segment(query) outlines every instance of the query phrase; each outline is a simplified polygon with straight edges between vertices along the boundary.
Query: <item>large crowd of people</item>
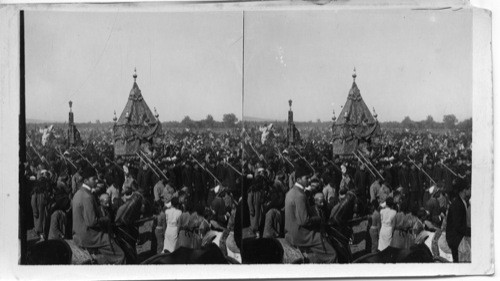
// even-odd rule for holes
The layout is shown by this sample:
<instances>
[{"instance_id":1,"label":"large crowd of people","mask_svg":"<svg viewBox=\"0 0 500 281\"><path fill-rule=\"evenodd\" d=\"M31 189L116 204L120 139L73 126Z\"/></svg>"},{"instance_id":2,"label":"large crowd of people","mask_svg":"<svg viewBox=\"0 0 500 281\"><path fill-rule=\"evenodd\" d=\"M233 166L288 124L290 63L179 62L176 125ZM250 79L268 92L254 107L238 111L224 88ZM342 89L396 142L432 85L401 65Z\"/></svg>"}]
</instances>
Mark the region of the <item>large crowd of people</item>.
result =
<instances>
[{"instance_id":1,"label":"large crowd of people","mask_svg":"<svg viewBox=\"0 0 500 281\"><path fill-rule=\"evenodd\" d=\"M68 147L63 128L55 128L51 138L42 143L42 133L38 130L28 130L26 140L26 158L21 186L25 209L23 221L37 236L40 241L51 239L71 239L80 247L93 250L101 259L97 263L125 263L125 254L115 240L111 227L125 220L134 199L142 202L133 217L142 218L153 217L155 222L154 239L154 253L170 253L181 247L200 249L210 229L222 232L221 247L224 254L237 251L245 239L282 238L302 252L322 255L316 262L337 262L342 259L338 248L328 238L328 228L333 228L349 241L353 235L350 222L357 218L369 219L366 253L382 251L388 247L409 248L425 239L425 233L433 232L432 253L438 256L444 240L452 261L465 261L458 254L464 240L470 244L470 206L472 158L471 132L450 131L444 132L382 130L382 135L362 149L363 155L333 155L328 129L301 128L302 140L292 145L288 142L284 131L277 127L265 140L257 125L214 131L207 130L192 132L187 130L167 131L151 145L144 146L141 154L115 157L110 133L103 129L81 130L83 143Z\"/></svg>"}]
</instances>

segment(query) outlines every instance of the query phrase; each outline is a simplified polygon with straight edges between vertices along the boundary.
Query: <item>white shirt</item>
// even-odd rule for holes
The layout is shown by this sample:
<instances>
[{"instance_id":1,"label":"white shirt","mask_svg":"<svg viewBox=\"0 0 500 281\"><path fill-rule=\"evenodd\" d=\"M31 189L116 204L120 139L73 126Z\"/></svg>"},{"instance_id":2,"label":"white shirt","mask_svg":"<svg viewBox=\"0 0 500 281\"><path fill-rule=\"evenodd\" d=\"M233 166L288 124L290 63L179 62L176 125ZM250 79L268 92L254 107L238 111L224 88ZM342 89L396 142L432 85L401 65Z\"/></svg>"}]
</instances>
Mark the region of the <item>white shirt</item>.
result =
<instances>
[{"instance_id":1,"label":"white shirt","mask_svg":"<svg viewBox=\"0 0 500 281\"><path fill-rule=\"evenodd\" d=\"M118 189L115 188L113 184L111 185L107 188L106 193L108 193L111 197L111 202L113 202L113 200L119 196L119 192Z\"/></svg>"},{"instance_id":2,"label":"white shirt","mask_svg":"<svg viewBox=\"0 0 500 281\"><path fill-rule=\"evenodd\" d=\"M87 190L92 191L92 189L87 185L83 183L82 182L82 187L86 188Z\"/></svg>"},{"instance_id":3,"label":"white shirt","mask_svg":"<svg viewBox=\"0 0 500 281\"><path fill-rule=\"evenodd\" d=\"M300 184L296 182L295 185L296 185L302 190L304 190L304 187Z\"/></svg>"}]
</instances>

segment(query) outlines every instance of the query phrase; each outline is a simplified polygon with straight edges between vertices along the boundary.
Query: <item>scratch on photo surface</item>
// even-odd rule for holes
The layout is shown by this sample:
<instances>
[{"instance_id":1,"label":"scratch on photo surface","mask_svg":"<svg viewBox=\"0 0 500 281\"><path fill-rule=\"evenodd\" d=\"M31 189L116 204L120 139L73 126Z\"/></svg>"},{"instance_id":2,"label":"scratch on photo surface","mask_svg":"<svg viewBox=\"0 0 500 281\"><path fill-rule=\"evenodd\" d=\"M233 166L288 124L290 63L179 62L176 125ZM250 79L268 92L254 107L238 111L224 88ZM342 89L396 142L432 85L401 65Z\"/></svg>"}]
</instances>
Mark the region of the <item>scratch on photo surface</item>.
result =
<instances>
[{"instance_id":1,"label":"scratch on photo surface","mask_svg":"<svg viewBox=\"0 0 500 281\"><path fill-rule=\"evenodd\" d=\"M282 46L280 46L276 49L278 49L278 55L274 58L279 61L282 66L287 67L287 65L284 59L284 51Z\"/></svg>"},{"instance_id":2,"label":"scratch on photo surface","mask_svg":"<svg viewBox=\"0 0 500 281\"><path fill-rule=\"evenodd\" d=\"M414 8L411 10L442 10L451 9L451 7L424 7L420 8Z\"/></svg>"},{"instance_id":3,"label":"scratch on photo surface","mask_svg":"<svg viewBox=\"0 0 500 281\"><path fill-rule=\"evenodd\" d=\"M232 46L238 42L243 38L243 35L241 36L232 43L229 45Z\"/></svg>"}]
</instances>

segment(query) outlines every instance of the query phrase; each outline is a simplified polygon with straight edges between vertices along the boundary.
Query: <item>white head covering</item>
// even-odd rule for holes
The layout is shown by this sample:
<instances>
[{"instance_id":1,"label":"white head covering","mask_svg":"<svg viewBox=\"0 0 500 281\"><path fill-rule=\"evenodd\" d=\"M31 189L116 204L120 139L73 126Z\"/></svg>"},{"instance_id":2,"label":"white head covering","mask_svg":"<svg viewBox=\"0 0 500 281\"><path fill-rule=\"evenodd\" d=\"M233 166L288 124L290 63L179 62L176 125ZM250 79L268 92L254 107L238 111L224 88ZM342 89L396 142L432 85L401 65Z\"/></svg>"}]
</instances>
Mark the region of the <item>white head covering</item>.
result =
<instances>
[{"instance_id":1,"label":"white head covering","mask_svg":"<svg viewBox=\"0 0 500 281\"><path fill-rule=\"evenodd\" d=\"M435 185L432 185L429 189L429 193L432 194L433 193L435 189Z\"/></svg>"}]
</instances>

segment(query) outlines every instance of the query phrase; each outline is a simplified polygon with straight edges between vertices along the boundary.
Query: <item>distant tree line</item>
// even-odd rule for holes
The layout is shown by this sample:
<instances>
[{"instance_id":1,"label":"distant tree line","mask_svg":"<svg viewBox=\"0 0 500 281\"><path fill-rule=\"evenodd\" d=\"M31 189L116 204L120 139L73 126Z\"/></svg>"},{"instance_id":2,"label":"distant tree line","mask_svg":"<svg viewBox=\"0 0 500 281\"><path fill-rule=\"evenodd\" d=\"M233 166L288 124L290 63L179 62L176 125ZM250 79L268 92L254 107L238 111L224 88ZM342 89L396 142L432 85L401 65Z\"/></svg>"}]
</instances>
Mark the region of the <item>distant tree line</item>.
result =
<instances>
[{"instance_id":1,"label":"distant tree line","mask_svg":"<svg viewBox=\"0 0 500 281\"><path fill-rule=\"evenodd\" d=\"M181 122L176 121L162 122L162 126L169 128L188 128L193 129L216 128L234 128L239 124L238 119L234 113L228 113L223 115L222 121L218 121L214 120L213 116L209 114L205 119L199 120L192 120L189 116L185 116Z\"/></svg>"},{"instance_id":2,"label":"distant tree line","mask_svg":"<svg viewBox=\"0 0 500 281\"><path fill-rule=\"evenodd\" d=\"M412 120L408 115L400 122L394 121L382 122L380 124L382 128L391 129L432 130L455 129L468 131L472 131L472 117L459 122L455 115L451 114L443 115L442 122L436 122L430 114L425 120L417 121ZM168 128L186 128L195 129L218 128L233 128L241 125L241 122L234 113L228 113L223 115L222 121L218 121L214 120L213 116L209 114L205 119L199 120L192 120L189 116L185 116L182 121L174 121L162 122L163 127ZM301 122L294 122L298 128L312 127L319 128L330 128L332 124L332 120L323 122L318 118L315 122L311 121ZM95 123L88 122L86 123L75 123L80 128L112 128L114 122L99 122L97 119ZM276 120L274 121L243 121L248 126L262 126L272 123L277 127L286 126L287 120ZM30 124L29 128L37 127L41 127L53 124L67 125L65 121L64 123L46 123Z\"/></svg>"},{"instance_id":3,"label":"distant tree line","mask_svg":"<svg viewBox=\"0 0 500 281\"><path fill-rule=\"evenodd\" d=\"M472 131L472 117L459 122L455 115L451 114L443 116L443 122L436 122L430 114L425 120L419 121L413 121L408 115L400 122L393 121L389 122L381 122L381 126L384 128L399 129L412 129L416 130L429 129L458 129L463 130Z\"/></svg>"}]
</instances>

